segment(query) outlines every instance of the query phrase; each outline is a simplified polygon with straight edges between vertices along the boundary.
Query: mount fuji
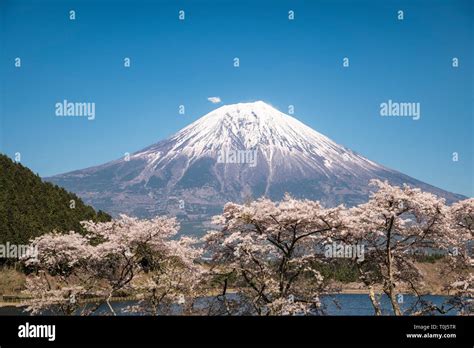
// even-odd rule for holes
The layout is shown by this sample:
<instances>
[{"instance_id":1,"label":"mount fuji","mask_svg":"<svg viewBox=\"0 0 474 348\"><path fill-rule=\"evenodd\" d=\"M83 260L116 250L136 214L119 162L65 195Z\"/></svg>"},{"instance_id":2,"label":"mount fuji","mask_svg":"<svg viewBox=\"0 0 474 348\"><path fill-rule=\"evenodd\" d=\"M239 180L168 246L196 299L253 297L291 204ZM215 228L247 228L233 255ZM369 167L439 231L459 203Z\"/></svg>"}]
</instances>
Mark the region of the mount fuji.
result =
<instances>
[{"instance_id":1,"label":"mount fuji","mask_svg":"<svg viewBox=\"0 0 474 348\"><path fill-rule=\"evenodd\" d=\"M368 181L376 178L400 185L405 183L445 198L450 203L464 197L440 189L378 164L336 143L290 116L261 101L222 106L199 119L170 137L124 158L101 165L48 178L48 180L78 194L85 202L114 215L121 213L143 217L148 217L160 214L173 214L192 221L221 211L223 205L229 201L240 202L263 196L279 201L287 191L294 197L321 200L327 207L343 203L350 206L367 201L371 188Z\"/></svg>"}]
</instances>

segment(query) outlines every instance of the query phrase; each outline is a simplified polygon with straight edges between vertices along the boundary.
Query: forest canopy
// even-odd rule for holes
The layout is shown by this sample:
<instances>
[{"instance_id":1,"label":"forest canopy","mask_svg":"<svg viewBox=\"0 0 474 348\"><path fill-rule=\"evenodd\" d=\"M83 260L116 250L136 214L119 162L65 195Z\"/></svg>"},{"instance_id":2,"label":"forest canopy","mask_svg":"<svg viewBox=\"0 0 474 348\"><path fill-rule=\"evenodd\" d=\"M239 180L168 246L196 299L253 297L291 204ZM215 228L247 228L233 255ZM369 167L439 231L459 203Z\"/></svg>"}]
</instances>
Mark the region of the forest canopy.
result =
<instances>
[{"instance_id":1,"label":"forest canopy","mask_svg":"<svg viewBox=\"0 0 474 348\"><path fill-rule=\"evenodd\" d=\"M10 243L15 244L28 244L30 239L55 230L59 232L82 231L80 221L89 220L100 222L110 221L111 217L102 211L96 212L92 207L87 205L77 196L56 185L44 181L36 174L22 165L14 162L6 155L0 154L0 244Z\"/></svg>"}]
</instances>

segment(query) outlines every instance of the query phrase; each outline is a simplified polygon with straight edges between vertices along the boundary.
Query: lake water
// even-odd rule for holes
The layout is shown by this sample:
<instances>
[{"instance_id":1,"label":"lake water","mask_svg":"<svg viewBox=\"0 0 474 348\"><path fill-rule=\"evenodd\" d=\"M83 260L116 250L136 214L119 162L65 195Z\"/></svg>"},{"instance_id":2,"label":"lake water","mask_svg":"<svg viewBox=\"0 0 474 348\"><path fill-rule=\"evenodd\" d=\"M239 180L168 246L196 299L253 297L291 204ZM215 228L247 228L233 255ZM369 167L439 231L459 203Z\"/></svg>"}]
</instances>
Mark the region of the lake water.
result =
<instances>
[{"instance_id":1,"label":"lake water","mask_svg":"<svg viewBox=\"0 0 474 348\"><path fill-rule=\"evenodd\" d=\"M330 297L324 297L323 302L327 308L326 312L330 315L349 315L353 316L362 315L374 315L374 309L367 294L338 294ZM417 300L416 296L404 294L399 300L400 307L404 311L410 309L414 304L415 306ZM428 295L423 297L423 301L430 302L440 307L448 300L448 296ZM388 295L382 295L381 302L382 313L385 315L393 315L393 313ZM452 310L446 314L449 315L456 315L456 311ZM432 313L434 314L441 315L438 313Z\"/></svg>"},{"instance_id":2,"label":"lake water","mask_svg":"<svg viewBox=\"0 0 474 348\"><path fill-rule=\"evenodd\" d=\"M335 316L340 315L358 316L365 315L374 315L374 311L368 295L362 294L336 294L322 297L322 302L326 307L327 315ZM0 307L0 315L29 315L20 307ZM449 298L445 296L431 295L423 296L424 300L440 306ZM403 310L408 309L416 303L416 297L409 295L404 295L400 305ZM122 315L131 315L123 310L134 303L129 302L113 302L114 310ZM384 315L392 315L393 313L391 309L390 302L387 296L383 295L381 301L382 310ZM96 313L96 315L110 315L110 312L105 304ZM456 311L452 311L445 315L456 315ZM436 315L441 315L438 313L432 313Z\"/></svg>"}]
</instances>

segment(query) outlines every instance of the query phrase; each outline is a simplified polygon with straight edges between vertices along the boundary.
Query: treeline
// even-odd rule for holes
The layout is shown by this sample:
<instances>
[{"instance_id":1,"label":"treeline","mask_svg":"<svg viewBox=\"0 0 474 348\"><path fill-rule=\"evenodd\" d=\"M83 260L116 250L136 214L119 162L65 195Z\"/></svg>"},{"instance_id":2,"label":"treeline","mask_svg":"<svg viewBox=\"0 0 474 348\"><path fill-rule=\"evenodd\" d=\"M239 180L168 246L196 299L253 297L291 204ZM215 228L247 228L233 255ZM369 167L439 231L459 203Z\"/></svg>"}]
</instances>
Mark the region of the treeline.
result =
<instances>
[{"instance_id":1,"label":"treeline","mask_svg":"<svg viewBox=\"0 0 474 348\"><path fill-rule=\"evenodd\" d=\"M30 239L55 230L59 232L78 231L83 230L80 221L89 220L100 222L111 221L111 216L101 211L96 212L92 207L87 205L77 196L56 185L42 181L40 177L22 165L14 162L7 156L0 154L0 244L28 244Z\"/></svg>"}]
</instances>

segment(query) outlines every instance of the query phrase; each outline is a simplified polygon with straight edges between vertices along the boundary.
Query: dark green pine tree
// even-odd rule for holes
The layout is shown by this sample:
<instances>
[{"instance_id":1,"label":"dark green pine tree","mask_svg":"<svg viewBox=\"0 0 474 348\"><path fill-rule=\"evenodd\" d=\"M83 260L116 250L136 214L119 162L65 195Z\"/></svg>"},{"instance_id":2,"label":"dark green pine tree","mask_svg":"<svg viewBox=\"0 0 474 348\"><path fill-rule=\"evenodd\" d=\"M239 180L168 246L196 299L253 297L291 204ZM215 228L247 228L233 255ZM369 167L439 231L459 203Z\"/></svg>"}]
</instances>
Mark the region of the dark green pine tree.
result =
<instances>
[{"instance_id":1,"label":"dark green pine tree","mask_svg":"<svg viewBox=\"0 0 474 348\"><path fill-rule=\"evenodd\" d=\"M85 220L102 221L110 221L111 216L102 211L96 212L92 207L87 205L77 196L56 185L42 181L40 177L27 168L13 161L7 156L0 154L0 245L9 242L13 244L28 244L29 240L40 235L56 230L60 232L67 232L73 230L77 232L83 232L80 222Z\"/></svg>"}]
</instances>

